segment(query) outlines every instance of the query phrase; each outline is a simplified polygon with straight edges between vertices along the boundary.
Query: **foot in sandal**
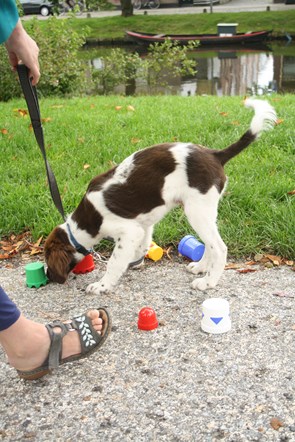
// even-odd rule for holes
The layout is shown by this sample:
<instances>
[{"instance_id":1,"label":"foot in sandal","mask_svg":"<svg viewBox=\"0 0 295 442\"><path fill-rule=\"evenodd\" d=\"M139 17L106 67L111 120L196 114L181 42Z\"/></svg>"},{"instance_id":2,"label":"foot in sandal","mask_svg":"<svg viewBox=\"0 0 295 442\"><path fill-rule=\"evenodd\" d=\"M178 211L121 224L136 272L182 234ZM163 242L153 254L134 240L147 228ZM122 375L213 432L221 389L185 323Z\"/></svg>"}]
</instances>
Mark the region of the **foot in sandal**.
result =
<instances>
[{"instance_id":1,"label":"foot in sandal","mask_svg":"<svg viewBox=\"0 0 295 442\"><path fill-rule=\"evenodd\" d=\"M37 379L50 372L59 365L88 356L99 348L105 341L109 333L111 326L110 317L105 309L101 308L97 310L91 310L66 322L55 321L47 326L34 322L21 315L17 321L10 327L0 333L0 341L7 355L9 362L17 371L20 377L29 380Z\"/></svg>"}]
</instances>

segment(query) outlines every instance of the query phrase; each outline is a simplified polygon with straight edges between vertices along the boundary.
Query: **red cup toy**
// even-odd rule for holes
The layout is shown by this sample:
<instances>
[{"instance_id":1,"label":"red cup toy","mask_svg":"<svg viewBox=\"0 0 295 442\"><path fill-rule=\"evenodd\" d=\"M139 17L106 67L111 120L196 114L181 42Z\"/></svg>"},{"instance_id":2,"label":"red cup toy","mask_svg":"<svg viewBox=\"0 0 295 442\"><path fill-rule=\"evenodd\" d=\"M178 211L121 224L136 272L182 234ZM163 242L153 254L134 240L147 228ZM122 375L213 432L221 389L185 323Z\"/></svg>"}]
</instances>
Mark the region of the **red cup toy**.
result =
<instances>
[{"instance_id":1,"label":"red cup toy","mask_svg":"<svg viewBox=\"0 0 295 442\"><path fill-rule=\"evenodd\" d=\"M93 258L94 257L90 254L89 254L85 256L82 261L81 261L73 268L72 272L76 274L82 274L90 272L94 270L95 266Z\"/></svg>"},{"instance_id":2,"label":"red cup toy","mask_svg":"<svg viewBox=\"0 0 295 442\"><path fill-rule=\"evenodd\" d=\"M144 330L149 331L154 329L158 327L158 322L157 317L155 312L152 308L148 307L145 307L140 310L138 317L138 327L140 330Z\"/></svg>"}]
</instances>

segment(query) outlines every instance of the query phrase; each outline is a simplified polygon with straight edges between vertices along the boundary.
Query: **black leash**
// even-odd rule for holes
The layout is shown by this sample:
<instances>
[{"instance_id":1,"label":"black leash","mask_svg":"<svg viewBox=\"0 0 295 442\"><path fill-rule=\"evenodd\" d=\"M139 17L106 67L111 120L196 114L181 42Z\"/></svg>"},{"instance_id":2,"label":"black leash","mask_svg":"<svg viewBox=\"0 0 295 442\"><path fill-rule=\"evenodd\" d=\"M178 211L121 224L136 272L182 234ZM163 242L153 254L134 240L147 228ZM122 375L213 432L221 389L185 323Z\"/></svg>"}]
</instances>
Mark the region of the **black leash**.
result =
<instances>
[{"instance_id":1,"label":"black leash","mask_svg":"<svg viewBox=\"0 0 295 442\"><path fill-rule=\"evenodd\" d=\"M17 67L18 74L20 82L28 108L34 132L36 139L41 151L45 164L48 181L51 195L53 201L56 207L64 220L66 219L57 183L53 172L48 162L45 149L43 129L42 125L39 105L36 88L33 86L29 77L29 70L24 64L19 64Z\"/></svg>"},{"instance_id":2,"label":"black leash","mask_svg":"<svg viewBox=\"0 0 295 442\"><path fill-rule=\"evenodd\" d=\"M28 108L35 136L43 157L45 164L48 181L51 195L53 201L64 221L66 220L58 186L53 172L49 164L47 159L44 140L43 127L42 127L40 111L36 88L33 86L29 77L29 70L24 64L19 64L17 67L20 82ZM90 254L90 250L88 250L77 241L71 231L69 224L67 222L66 226L70 239L77 251L85 256Z\"/></svg>"}]
</instances>

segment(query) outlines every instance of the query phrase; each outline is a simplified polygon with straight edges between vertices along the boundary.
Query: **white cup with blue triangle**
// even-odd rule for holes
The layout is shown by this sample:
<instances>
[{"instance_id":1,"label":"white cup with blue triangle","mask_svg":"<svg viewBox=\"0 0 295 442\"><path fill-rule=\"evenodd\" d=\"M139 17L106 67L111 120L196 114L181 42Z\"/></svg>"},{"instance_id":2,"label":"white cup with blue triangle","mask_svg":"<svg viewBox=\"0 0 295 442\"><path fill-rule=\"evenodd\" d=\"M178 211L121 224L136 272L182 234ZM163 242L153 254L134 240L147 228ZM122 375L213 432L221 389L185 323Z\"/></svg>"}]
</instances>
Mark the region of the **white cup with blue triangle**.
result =
<instances>
[{"instance_id":1,"label":"white cup with blue triangle","mask_svg":"<svg viewBox=\"0 0 295 442\"><path fill-rule=\"evenodd\" d=\"M212 298L205 300L202 304L202 310L201 329L207 333L218 334L228 332L231 328L231 323L229 303L228 301L222 298Z\"/></svg>"}]
</instances>

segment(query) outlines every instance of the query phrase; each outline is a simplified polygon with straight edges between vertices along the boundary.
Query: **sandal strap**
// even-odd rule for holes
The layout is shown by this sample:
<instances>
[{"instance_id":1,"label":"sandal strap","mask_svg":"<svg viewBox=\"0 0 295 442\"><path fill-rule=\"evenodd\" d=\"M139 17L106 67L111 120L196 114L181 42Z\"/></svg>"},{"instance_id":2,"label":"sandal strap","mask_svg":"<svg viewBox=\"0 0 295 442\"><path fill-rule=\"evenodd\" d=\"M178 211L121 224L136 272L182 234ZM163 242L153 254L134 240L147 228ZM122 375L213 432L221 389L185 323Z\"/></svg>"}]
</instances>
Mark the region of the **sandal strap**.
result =
<instances>
[{"instance_id":1,"label":"sandal strap","mask_svg":"<svg viewBox=\"0 0 295 442\"><path fill-rule=\"evenodd\" d=\"M68 327L72 324L65 324L58 320L51 323L47 324L46 327L50 337L51 343L48 358L48 367L50 370L53 369L58 368L61 357L62 347L62 341L63 337L64 337L72 327ZM62 330L58 334L53 330L56 326Z\"/></svg>"},{"instance_id":2,"label":"sandal strap","mask_svg":"<svg viewBox=\"0 0 295 442\"><path fill-rule=\"evenodd\" d=\"M72 319L71 324L72 328L77 330L80 341L81 347L81 356L89 352L89 350L96 346L103 338L103 334L100 334L93 328L91 319L87 315L83 314L84 315L77 316Z\"/></svg>"},{"instance_id":3,"label":"sandal strap","mask_svg":"<svg viewBox=\"0 0 295 442\"><path fill-rule=\"evenodd\" d=\"M81 346L80 356L81 356L87 353L101 341L105 339L103 332L100 334L93 328L91 319L85 314L77 316L67 323L64 323L58 320L52 322L46 325L51 341L48 358L48 366L49 370L58 368L62 359L62 338L70 331L77 330ZM53 330L57 326L61 331L57 333ZM106 316L105 312L101 309L102 316ZM102 318L106 321L106 317Z\"/></svg>"}]
</instances>

